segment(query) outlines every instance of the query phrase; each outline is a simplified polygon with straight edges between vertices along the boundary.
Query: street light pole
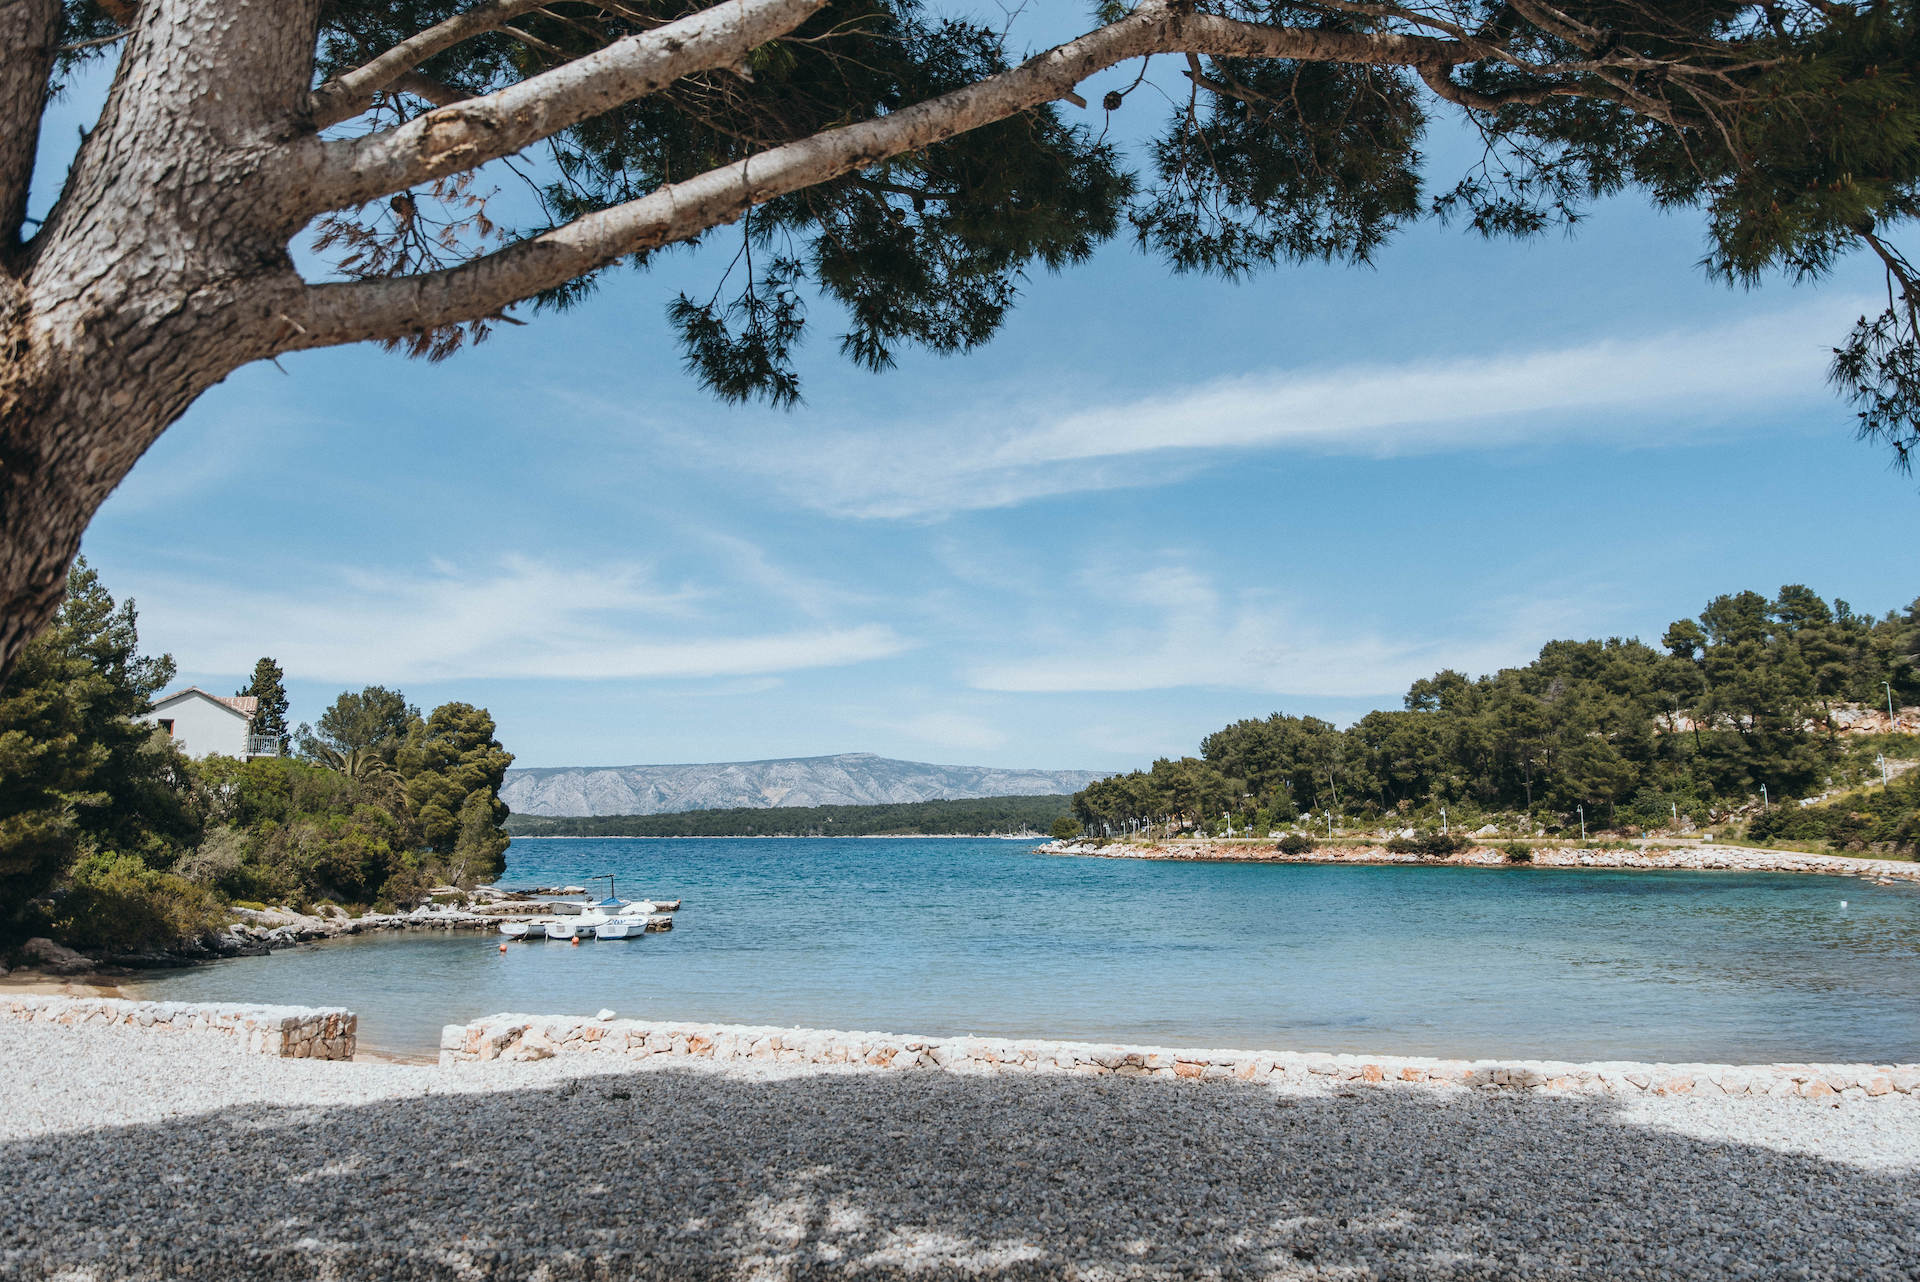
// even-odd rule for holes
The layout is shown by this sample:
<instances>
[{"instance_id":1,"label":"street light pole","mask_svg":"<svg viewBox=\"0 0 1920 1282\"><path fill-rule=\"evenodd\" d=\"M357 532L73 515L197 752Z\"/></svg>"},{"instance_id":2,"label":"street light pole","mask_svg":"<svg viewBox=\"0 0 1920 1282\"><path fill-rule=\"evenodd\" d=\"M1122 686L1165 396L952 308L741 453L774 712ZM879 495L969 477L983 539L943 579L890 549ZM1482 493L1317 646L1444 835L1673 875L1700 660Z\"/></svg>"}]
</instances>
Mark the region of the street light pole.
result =
<instances>
[{"instance_id":1,"label":"street light pole","mask_svg":"<svg viewBox=\"0 0 1920 1282\"><path fill-rule=\"evenodd\" d=\"M1577 808L1579 812L1581 832L1581 839L1583 843L1587 840L1587 835L1584 817L1584 806L1582 802Z\"/></svg>"},{"instance_id":2,"label":"street light pole","mask_svg":"<svg viewBox=\"0 0 1920 1282\"><path fill-rule=\"evenodd\" d=\"M1893 702L1891 692L1890 681L1883 681L1883 685L1886 689L1889 715L1889 733L1897 733L1897 723L1895 718Z\"/></svg>"},{"instance_id":3,"label":"street light pole","mask_svg":"<svg viewBox=\"0 0 1920 1282\"><path fill-rule=\"evenodd\" d=\"M1767 787L1764 783L1761 785L1763 796L1763 812L1769 808L1769 803Z\"/></svg>"}]
</instances>

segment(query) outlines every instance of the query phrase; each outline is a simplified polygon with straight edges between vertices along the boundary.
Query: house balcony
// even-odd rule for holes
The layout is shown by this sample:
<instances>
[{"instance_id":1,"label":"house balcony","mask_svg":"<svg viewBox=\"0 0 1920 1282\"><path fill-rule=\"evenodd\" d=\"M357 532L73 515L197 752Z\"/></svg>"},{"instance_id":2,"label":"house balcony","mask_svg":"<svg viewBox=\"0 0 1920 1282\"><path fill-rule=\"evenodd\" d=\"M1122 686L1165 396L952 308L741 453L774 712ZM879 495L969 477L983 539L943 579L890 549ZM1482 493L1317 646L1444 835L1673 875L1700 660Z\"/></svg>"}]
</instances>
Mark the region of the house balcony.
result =
<instances>
[{"instance_id":1,"label":"house balcony","mask_svg":"<svg viewBox=\"0 0 1920 1282\"><path fill-rule=\"evenodd\" d=\"M279 737L271 736L249 735L247 753L249 759L260 757L276 757L282 755Z\"/></svg>"}]
</instances>

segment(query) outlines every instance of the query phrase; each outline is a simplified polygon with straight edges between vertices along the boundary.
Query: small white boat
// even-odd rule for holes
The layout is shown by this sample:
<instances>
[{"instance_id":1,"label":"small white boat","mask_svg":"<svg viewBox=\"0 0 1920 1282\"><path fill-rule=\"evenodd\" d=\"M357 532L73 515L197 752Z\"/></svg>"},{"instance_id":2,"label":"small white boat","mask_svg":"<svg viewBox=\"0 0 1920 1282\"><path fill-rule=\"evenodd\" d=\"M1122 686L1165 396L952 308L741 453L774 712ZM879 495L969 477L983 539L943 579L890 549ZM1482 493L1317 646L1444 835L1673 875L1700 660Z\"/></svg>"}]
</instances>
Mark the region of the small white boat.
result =
<instances>
[{"instance_id":1,"label":"small white boat","mask_svg":"<svg viewBox=\"0 0 1920 1282\"><path fill-rule=\"evenodd\" d=\"M622 913L594 927L596 938L603 940L615 939L638 938L647 931L647 916Z\"/></svg>"},{"instance_id":2,"label":"small white boat","mask_svg":"<svg viewBox=\"0 0 1920 1282\"><path fill-rule=\"evenodd\" d=\"M522 920L500 922L498 929L499 933L512 939L522 940L539 937L542 933L538 922Z\"/></svg>"},{"instance_id":3,"label":"small white boat","mask_svg":"<svg viewBox=\"0 0 1920 1282\"><path fill-rule=\"evenodd\" d=\"M615 936L600 935L599 928L616 920L627 907L626 901L610 897L586 906L580 916L574 919L579 937L607 938Z\"/></svg>"},{"instance_id":4,"label":"small white boat","mask_svg":"<svg viewBox=\"0 0 1920 1282\"><path fill-rule=\"evenodd\" d=\"M584 921L585 914L577 916L551 919L544 923L545 938L559 940L570 940L582 937L593 938L592 926Z\"/></svg>"}]
</instances>

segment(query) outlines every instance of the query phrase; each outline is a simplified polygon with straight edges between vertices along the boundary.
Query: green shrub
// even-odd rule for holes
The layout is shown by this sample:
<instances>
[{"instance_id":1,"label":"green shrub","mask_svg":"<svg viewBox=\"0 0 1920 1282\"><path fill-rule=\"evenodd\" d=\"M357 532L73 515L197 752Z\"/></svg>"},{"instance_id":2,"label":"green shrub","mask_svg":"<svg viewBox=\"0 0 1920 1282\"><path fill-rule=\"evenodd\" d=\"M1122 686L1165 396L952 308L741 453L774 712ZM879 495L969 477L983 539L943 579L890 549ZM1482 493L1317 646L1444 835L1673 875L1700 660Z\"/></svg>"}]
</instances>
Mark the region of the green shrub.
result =
<instances>
[{"instance_id":1,"label":"green shrub","mask_svg":"<svg viewBox=\"0 0 1920 1282\"><path fill-rule=\"evenodd\" d=\"M1064 815L1054 820L1049 830L1052 839L1058 841L1069 841L1079 836L1081 829L1079 822L1072 817Z\"/></svg>"},{"instance_id":2,"label":"green shrub","mask_svg":"<svg viewBox=\"0 0 1920 1282\"><path fill-rule=\"evenodd\" d=\"M1920 848L1920 771L1895 780L1889 787L1868 790L1811 807L1778 804L1750 821L1747 839L1760 844L1780 840L1805 843L1825 840L1838 850L1902 852Z\"/></svg>"},{"instance_id":3,"label":"green shrub","mask_svg":"<svg viewBox=\"0 0 1920 1282\"><path fill-rule=\"evenodd\" d=\"M1457 835L1428 830L1411 837L1396 837L1389 840L1386 847L1389 852L1415 854L1423 858L1445 858L1466 848L1468 842Z\"/></svg>"},{"instance_id":4,"label":"green shrub","mask_svg":"<svg viewBox=\"0 0 1920 1282\"><path fill-rule=\"evenodd\" d=\"M1517 841L1511 841L1501 847L1501 852L1506 862L1520 864L1531 864L1534 859L1533 851L1525 845Z\"/></svg>"},{"instance_id":5,"label":"green shrub","mask_svg":"<svg viewBox=\"0 0 1920 1282\"><path fill-rule=\"evenodd\" d=\"M1277 846L1278 850L1289 855L1298 856L1312 851L1318 846L1314 839L1298 832L1290 832L1278 840Z\"/></svg>"},{"instance_id":6,"label":"green shrub","mask_svg":"<svg viewBox=\"0 0 1920 1282\"><path fill-rule=\"evenodd\" d=\"M438 883L438 878L432 876L415 856L404 860L398 871L388 878L374 906L378 910L410 909L425 901L432 886Z\"/></svg>"},{"instance_id":7,"label":"green shrub","mask_svg":"<svg viewBox=\"0 0 1920 1282\"><path fill-rule=\"evenodd\" d=\"M211 890L180 877L150 869L136 856L97 853L84 859L72 870L70 887L55 911L52 928L58 941L86 953L166 950L190 944L222 928L228 916L223 904Z\"/></svg>"},{"instance_id":8,"label":"green shrub","mask_svg":"<svg viewBox=\"0 0 1920 1282\"><path fill-rule=\"evenodd\" d=\"M185 879L205 886L227 889L227 883L239 875L250 853L251 843L245 832L230 826L220 826L207 831L198 846L181 856L171 871Z\"/></svg>"}]
</instances>

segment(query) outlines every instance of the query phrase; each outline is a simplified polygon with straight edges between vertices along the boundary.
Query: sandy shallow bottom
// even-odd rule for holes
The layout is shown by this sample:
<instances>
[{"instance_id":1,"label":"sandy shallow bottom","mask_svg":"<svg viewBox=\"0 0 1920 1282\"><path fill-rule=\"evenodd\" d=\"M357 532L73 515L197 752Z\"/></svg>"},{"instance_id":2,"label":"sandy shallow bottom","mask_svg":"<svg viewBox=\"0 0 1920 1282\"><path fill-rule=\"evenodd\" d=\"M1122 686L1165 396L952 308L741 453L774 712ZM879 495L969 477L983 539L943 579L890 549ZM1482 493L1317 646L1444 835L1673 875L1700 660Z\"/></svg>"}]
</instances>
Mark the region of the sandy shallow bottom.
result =
<instances>
[{"instance_id":1,"label":"sandy shallow bottom","mask_svg":"<svg viewBox=\"0 0 1920 1282\"><path fill-rule=\"evenodd\" d=\"M286 1061L236 1053L220 1038L8 1023L0 1028L0 1158L12 1187L0 1204L0 1277L71 1279L175 1276L467 1278L753 1277L1913 1278L1920 1270L1920 1099L1606 1099L1484 1094L1419 1086L1292 1094L1267 1086L740 1066L643 1068L552 1061L440 1066Z\"/></svg>"}]
</instances>

